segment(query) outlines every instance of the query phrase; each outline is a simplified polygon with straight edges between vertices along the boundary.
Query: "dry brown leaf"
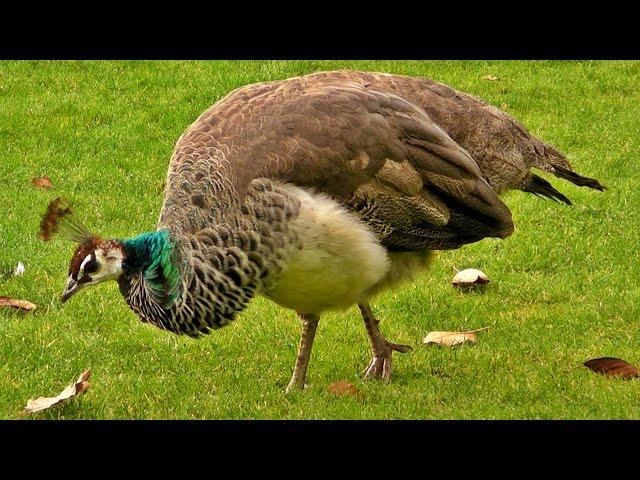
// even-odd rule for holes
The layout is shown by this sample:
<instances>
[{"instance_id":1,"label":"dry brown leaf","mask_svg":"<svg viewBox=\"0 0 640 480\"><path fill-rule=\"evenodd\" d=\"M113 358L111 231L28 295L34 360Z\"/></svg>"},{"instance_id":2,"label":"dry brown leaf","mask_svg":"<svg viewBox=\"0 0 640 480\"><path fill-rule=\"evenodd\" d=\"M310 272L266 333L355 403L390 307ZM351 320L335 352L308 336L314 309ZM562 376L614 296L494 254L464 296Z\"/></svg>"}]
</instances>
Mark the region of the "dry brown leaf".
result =
<instances>
[{"instance_id":1,"label":"dry brown leaf","mask_svg":"<svg viewBox=\"0 0 640 480\"><path fill-rule=\"evenodd\" d=\"M352 396L360 399L364 399L364 394L359 390L353 384L346 380L340 380L333 383L328 386L327 391L332 394L340 396Z\"/></svg>"},{"instance_id":2,"label":"dry brown leaf","mask_svg":"<svg viewBox=\"0 0 640 480\"><path fill-rule=\"evenodd\" d=\"M69 399L77 396L85 392L90 386L88 380L90 376L90 370L86 370L80 375L75 383L68 386L56 397L41 397L34 400L32 399L28 400L25 412L32 413L46 409L64 402Z\"/></svg>"},{"instance_id":3,"label":"dry brown leaf","mask_svg":"<svg viewBox=\"0 0 640 480\"><path fill-rule=\"evenodd\" d=\"M59 226L59 219L74 212L66 199L61 197L57 197L49 203L47 210L40 224L40 230L38 234L38 238L44 241L49 241L54 234L58 232Z\"/></svg>"},{"instance_id":4,"label":"dry brown leaf","mask_svg":"<svg viewBox=\"0 0 640 480\"><path fill-rule=\"evenodd\" d=\"M454 346L462 344L466 342L471 342L475 343L476 339L476 333L482 331L486 330L491 327L487 327L465 332L452 332L436 331L428 333L423 340L423 344L435 344L443 346Z\"/></svg>"},{"instance_id":5,"label":"dry brown leaf","mask_svg":"<svg viewBox=\"0 0 640 480\"><path fill-rule=\"evenodd\" d=\"M42 188L49 189L54 188L51 178L46 175L45 175L41 177L32 178L32 184L37 187Z\"/></svg>"},{"instance_id":6,"label":"dry brown leaf","mask_svg":"<svg viewBox=\"0 0 640 480\"><path fill-rule=\"evenodd\" d=\"M500 79L500 77L493 75L487 75L481 78L490 81L499 81Z\"/></svg>"},{"instance_id":7,"label":"dry brown leaf","mask_svg":"<svg viewBox=\"0 0 640 480\"><path fill-rule=\"evenodd\" d=\"M8 297L4 296L0 296L0 306L6 306L15 308L20 310L31 311L36 309L37 307L36 305L30 302L24 300L20 300L12 299Z\"/></svg>"},{"instance_id":8,"label":"dry brown leaf","mask_svg":"<svg viewBox=\"0 0 640 480\"><path fill-rule=\"evenodd\" d=\"M635 378L640 376L640 373L637 368L623 360L618 358L608 357L604 357L602 358L592 359L585 362L584 365L585 366L593 371L608 376L619 377L626 379Z\"/></svg>"}]
</instances>

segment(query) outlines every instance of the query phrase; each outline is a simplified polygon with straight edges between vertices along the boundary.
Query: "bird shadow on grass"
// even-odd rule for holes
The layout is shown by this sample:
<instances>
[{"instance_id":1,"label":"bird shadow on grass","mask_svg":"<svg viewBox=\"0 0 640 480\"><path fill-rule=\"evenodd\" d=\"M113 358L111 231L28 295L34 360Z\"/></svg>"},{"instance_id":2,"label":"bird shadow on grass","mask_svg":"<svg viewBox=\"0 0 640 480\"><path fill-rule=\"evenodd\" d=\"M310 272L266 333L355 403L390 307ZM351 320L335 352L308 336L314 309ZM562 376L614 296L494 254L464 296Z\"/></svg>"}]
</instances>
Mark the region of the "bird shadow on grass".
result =
<instances>
[{"instance_id":1,"label":"bird shadow on grass","mask_svg":"<svg viewBox=\"0 0 640 480\"><path fill-rule=\"evenodd\" d=\"M494 293L492 288L490 288L487 286L479 287L476 285L469 286L462 286L458 287L460 296L483 296L489 293Z\"/></svg>"}]
</instances>

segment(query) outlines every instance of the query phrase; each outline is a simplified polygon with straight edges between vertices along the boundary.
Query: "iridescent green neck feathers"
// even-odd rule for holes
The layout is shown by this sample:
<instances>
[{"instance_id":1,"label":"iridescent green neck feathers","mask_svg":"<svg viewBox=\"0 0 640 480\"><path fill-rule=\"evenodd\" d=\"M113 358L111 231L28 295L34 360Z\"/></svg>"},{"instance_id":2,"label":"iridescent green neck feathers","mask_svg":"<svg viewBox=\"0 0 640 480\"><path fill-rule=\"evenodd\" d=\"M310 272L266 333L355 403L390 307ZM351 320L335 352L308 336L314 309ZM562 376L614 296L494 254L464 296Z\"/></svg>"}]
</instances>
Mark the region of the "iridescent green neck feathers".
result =
<instances>
[{"instance_id":1,"label":"iridescent green neck feathers","mask_svg":"<svg viewBox=\"0 0 640 480\"><path fill-rule=\"evenodd\" d=\"M175 247L169 236L169 231L165 230L145 233L123 241L123 248L126 256L123 268L126 276L141 275L148 290L161 307L168 308L175 302L180 293L181 280L176 258Z\"/></svg>"}]
</instances>

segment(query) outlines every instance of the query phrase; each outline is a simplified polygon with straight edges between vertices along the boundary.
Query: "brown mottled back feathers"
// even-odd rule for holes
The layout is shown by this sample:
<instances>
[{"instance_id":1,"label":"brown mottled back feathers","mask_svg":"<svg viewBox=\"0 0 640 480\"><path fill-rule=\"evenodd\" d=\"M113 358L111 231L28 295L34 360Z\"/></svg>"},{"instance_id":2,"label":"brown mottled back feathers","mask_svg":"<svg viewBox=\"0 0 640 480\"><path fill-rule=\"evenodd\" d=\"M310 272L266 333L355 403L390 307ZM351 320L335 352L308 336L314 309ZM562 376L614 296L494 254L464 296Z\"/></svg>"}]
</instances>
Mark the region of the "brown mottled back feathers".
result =
<instances>
[{"instance_id":1,"label":"brown mottled back feathers","mask_svg":"<svg viewBox=\"0 0 640 480\"><path fill-rule=\"evenodd\" d=\"M358 82L371 88L397 94L421 107L452 139L469 152L480 167L493 189L500 193L509 189L520 189L525 191L533 180L530 170L533 166L579 185L601 190L605 188L596 180L577 174L563 155L552 146L531 135L521 124L510 115L478 98L425 78L385 74L347 71L317 73L309 76L311 81L332 82L338 79Z\"/></svg>"},{"instance_id":2,"label":"brown mottled back feathers","mask_svg":"<svg viewBox=\"0 0 640 480\"><path fill-rule=\"evenodd\" d=\"M243 221L240 212L250 181L262 177L285 181L327 193L340 201L362 217L389 249L410 250L453 248L491 236L506 237L513 229L510 212L485 180L480 169L469 153L453 141L418 105L392 92L373 87L356 72L335 72L249 86L236 90L204 112L178 141L169 169L164 206L158 223L175 231L195 232L212 224L224 222L233 225Z\"/></svg>"}]
</instances>

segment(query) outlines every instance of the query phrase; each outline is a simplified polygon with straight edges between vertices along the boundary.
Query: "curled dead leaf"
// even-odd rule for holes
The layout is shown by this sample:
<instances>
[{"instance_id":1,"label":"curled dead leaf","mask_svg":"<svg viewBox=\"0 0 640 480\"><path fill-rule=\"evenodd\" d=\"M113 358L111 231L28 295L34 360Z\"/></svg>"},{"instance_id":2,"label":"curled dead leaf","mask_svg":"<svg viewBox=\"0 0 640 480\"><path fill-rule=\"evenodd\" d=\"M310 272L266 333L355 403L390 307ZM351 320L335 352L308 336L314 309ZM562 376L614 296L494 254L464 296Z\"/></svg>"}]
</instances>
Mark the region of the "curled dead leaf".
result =
<instances>
[{"instance_id":1,"label":"curled dead leaf","mask_svg":"<svg viewBox=\"0 0 640 480\"><path fill-rule=\"evenodd\" d=\"M486 330L491 327L487 326L479 329L465 332L454 332L436 331L428 333L423 340L423 344L433 344L450 347L469 342L476 343L476 333L482 331Z\"/></svg>"},{"instance_id":2,"label":"curled dead leaf","mask_svg":"<svg viewBox=\"0 0 640 480\"><path fill-rule=\"evenodd\" d=\"M489 81L499 81L500 79L501 78L495 75L487 75L483 77L482 78Z\"/></svg>"},{"instance_id":3,"label":"curled dead leaf","mask_svg":"<svg viewBox=\"0 0 640 480\"><path fill-rule=\"evenodd\" d=\"M470 269L465 269L456 273L452 280L452 285L459 287L472 287L478 285L482 285L488 283L490 281L487 275L483 272L477 269L469 268Z\"/></svg>"},{"instance_id":4,"label":"curled dead leaf","mask_svg":"<svg viewBox=\"0 0 640 480\"><path fill-rule=\"evenodd\" d=\"M636 367L619 358L609 357L601 357L603 358L592 359L585 362L583 365L597 373L613 377L618 377L626 379L635 378L640 376L640 373Z\"/></svg>"},{"instance_id":5,"label":"curled dead leaf","mask_svg":"<svg viewBox=\"0 0 640 480\"><path fill-rule=\"evenodd\" d=\"M364 400L364 393L357 389L353 384L346 380L341 380L334 382L327 387L327 391L332 394L339 396L351 396Z\"/></svg>"},{"instance_id":6,"label":"curled dead leaf","mask_svg":"<svg viewBox=\"0 0 640 480\"><path fill-rule=\"evenodd\" d=\"M13 299L5 296L0 296L0 306L6 306L15 308L21 310L30 311L34 310L38 307L29 301Z\"/></svg>"},{"instance_id":7,"label":"curled dead leaf","mask_svg":"<svg viewBox=\"0 0 640 480\"><path fill-rule=\"evenodd\" d=\"M32 184L37 187L39 188L43 188L48 189L54 188L53 182L52 182L51 178L46 175L45 175L41 177L32 178Z\"/></svg>"},{"instance_id":8,"label":"curled dead leaf","mask_svg":"<svg viewBox=\"0 0 640 480\"><path fill-rule=\"evenodd\" d=\"M28 400L25 410L26 413L32 413L44 410L64 402L83 393L90 387L88 380L91 376L89 368L81 374L76 381L76 382L66 387L60 394L55 397L40 397L34 400L32 399Z\"/></svg>"}]
</instances>

